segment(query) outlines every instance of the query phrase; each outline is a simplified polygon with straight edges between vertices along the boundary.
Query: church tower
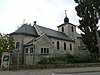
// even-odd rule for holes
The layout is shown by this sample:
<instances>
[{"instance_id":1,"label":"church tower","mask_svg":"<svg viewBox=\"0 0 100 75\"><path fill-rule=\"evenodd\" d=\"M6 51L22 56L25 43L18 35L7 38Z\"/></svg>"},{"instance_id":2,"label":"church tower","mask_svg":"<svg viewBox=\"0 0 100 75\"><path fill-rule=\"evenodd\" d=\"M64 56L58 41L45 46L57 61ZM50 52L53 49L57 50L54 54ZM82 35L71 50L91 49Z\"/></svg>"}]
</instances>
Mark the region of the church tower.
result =
<instances>
[{"instance_id":1,"label":"church tower","mask_svg":"<svg viewBox=\"0 0 100 75\"><path fill-rule=\"evenodd\" d=\"M58 31L63 32L64 33L72 39L75 40L76 38L76 26L70 23L69 22L69 17L68 19L66 11L65 9L65 14L64 23L58 26Z\"/></svg>"},{"instance_id":2,"label":"church tower","mask_svg":"<svg viewBox=\"0 0 100 75\"><path fill-rule=\"evenodd\" d=\"M68 19L66 11L65 9L65 14L64 23L58 26L58 31L62 32L68 36L70 38L75 41L74 46L74 52L77 53L78 51L77 52L78 48L78 47L76 43L77 39L76 30L76 26L73 24L69 23L69 17Z\"/></svg>"}]
</instances>

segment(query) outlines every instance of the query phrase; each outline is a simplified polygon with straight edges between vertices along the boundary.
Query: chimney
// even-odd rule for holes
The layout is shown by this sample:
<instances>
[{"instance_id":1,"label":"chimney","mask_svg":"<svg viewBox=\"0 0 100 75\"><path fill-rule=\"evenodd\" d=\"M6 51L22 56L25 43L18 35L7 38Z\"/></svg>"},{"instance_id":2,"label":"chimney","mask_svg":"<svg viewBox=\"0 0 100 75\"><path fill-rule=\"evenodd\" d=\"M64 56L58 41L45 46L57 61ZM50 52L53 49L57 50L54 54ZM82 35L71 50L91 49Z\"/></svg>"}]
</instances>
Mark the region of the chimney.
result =
<instances>
[{"instance_id":1,"label":"chimney","mask_svg":"<svg viewBox=\"0 0 100 75\"><path fill-rule=\"evenodd\" d=\"M36 21L34 21L34 25L36 25Z\"/></svg>"}]
</instances>

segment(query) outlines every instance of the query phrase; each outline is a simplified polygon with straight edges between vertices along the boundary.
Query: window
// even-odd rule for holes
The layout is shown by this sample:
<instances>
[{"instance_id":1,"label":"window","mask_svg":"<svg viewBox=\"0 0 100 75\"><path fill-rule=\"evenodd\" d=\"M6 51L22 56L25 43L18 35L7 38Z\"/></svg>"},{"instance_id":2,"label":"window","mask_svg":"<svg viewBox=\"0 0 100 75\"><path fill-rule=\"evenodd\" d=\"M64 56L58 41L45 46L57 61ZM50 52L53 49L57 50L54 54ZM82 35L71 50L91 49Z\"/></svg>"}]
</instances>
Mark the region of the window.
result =
<instances>
[{"instance_id":1,"label":"window","mask_svg":"<svg viewBox=\"0 0 100 75\"><path fill-rule=\"evenodd\" d=\"M47 48L47 53L49 53L49 48Z\"/></svg>"},{"instance_id":2,"label":"window","mask_svg":"<svg viewBox=\"0 0 100 75\"><path fill-rule=\"evenodd\" d=\"M52 42L53 44L55 43L53 42Z\"/></svg>"},{"instance_id":3,"label":"window","mask_svg":"<svg viewBox=\"0 0 100 75\"><path fill-rule=\"evenodd\" d=\"M72 50L72 44L70 42L70 50Z\"/></svg>"},{"instance_id":4,"label":"window","mask_svg":"<svg viewBox=\"0 0 100 75\"><path fill-rule=\"evenodd\" d=\"M41 48L41 54L49 54L49 48Z\"/></svg>"},{"instance_id":5,"label":"window","mask_svg":"<svg viewBox=\"0 0 100 75\"><path fill-rule=\"evenodd\" d=\"M41 48L41 53L43 53L43 48Z\"/></svg>"},{"instance_id":6,"label":"window","mask_svg":"<svg viewBox=\"0 0 100 75\"><path fill-rule=\"evenodd\" d=\"M71 27L72 31L73 32L74 32L73 27Z\"/></svg>"},{"instance_id":7,"label":"window","mask_svg":"<svg viewBox=\"0 0 100 75\"><path fill-rule=\"evenodd\" d=\"M31 46L30 50L30 53L33 53L33 48Z\"/></svg>"},{"instance_id":8,"label":"window","mask_svg":"<svg viewBox=\"0 0 100 75\"><path fill-rule=\"evenodd\" d=\"M57 49L59 49L59 41L57 41Z\"/></svg>"},{"instance_id":9,"label":"window","mask_svg":"<svg viewBox=\"0 0 100 75\"><path fill-rule=\"evenodd\" d=\"M66 43L64 41L64 50L66 50Z\"/></svg>"},{"instance_id":10,"label":"window","mask_svg":"<svg viewBox=\"0 0 100 75\"><path fill-rule=\"evenodd\" d=\"M62 27L62 32L64 32L64 27Z\"/></svg>"},{"instance_id":11,"label":"window","mask_svg":"<svg viewBox=\"0 0 100 75\"><path fill-rule=\"evenodd\" d=\"M16 41L15 44L15 49L19 49L20 47L20 42Z\"/></svg>"},{"instance_id":12,"label":"window","mask_svg":"<svg viewBox=\"0 0 100 75\"><path fill-rule=\"evenodd\" d=\"M44 54L46 54L46 48L44 48Z\"/></svg>"},{"instance_id":13,"label":"window","mask_svg":"<svg viewBox=\"0 0 100 75\"><path fill-rule=\"evenodd\" d=\"M28 48L25 48L25 53L28 53Z\"/></svg>"}]
</instances>

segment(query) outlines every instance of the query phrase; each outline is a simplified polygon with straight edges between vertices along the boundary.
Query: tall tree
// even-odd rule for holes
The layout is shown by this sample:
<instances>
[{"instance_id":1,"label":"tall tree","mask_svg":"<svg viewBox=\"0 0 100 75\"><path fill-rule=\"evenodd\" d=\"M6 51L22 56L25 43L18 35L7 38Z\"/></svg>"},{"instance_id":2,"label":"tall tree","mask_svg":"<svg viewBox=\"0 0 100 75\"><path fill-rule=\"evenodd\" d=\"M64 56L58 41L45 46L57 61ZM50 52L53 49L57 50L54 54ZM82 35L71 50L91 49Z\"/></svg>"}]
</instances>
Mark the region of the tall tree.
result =
<instances>
[{"instance_id":1,"label":"tall tree","mask_svg":"<svg viewBox=\"0 0 100 75\"><path fill-rule=\"evenodd\" d=\"M0 56L1 56L3 51L12 51L14 48L14 41L12 36L8 35L2 35L0 32Z\"/></svg>"},{"instance_id":2,"label":"tall tree","mask_svg":"<svg viewBox=\"0 0 100 75\"><path fill-rule=\"evenodd\" d=\"M76 9L77 13L77 14L80 18L79 23L80 23L79 28L82 32L81 35L82 35L82 39L84 43L87 47L91 54L92 53L99 53L99 49L100 49L99 45L96 44L99 44L98 33L97 32L98 26L97 25L100 18L100 0L73 0L79 5L77 5L75 9Z\"/></svg>"}]
</instances>

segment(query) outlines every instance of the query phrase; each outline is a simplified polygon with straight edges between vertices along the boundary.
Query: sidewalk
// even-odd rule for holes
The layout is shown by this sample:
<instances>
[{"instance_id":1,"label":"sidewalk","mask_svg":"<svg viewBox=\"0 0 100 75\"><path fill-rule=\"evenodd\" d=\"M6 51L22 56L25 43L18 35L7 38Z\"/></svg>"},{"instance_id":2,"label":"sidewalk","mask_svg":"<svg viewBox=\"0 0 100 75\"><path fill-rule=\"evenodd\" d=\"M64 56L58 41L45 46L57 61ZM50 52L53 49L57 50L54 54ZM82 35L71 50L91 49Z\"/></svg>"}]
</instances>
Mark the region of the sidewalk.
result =
<instances>
[{"instance_id":1,"label":"sidewalk","mask_svg":"<svg viewBox=\"0 0 100 75\"><path fill-rule=\"evenodd\" d=\"M67 74L72 73L78 73L91 72L100 72L100 67L88 67L84 68L66 68L54 69L44 70L47 71L50 73L69 73Z\"/></svg>"},{"instance_id":2,"label":"sidewalk","mask_svg":"<svg viewBox=\"0 0 100 75\"><path fill-rule=\"evenodd\" d=\"M50 69L38 70L32 70L32 71L36 72L40 72L43 73L41 72L46 73L77 73L90 72L100 72L100 67L88 67L84 68L64 68L54 69Z\"/></svg>"},{"instance_id":3,"label":"sidewalk","mask_svg":"<svg viewBox=\"0 0 100 75\"><path fill-rule=\"evenodd\" d=\"M86 68L66 68L52 69L35 69L27 70L13 71L0 71L0 75L50 75L54 73L55 74L62 74L60 73L65 74L71 74L78 73L91 72L100 72L100 67L88 67Z\"/></svg>"}]
</instances>

